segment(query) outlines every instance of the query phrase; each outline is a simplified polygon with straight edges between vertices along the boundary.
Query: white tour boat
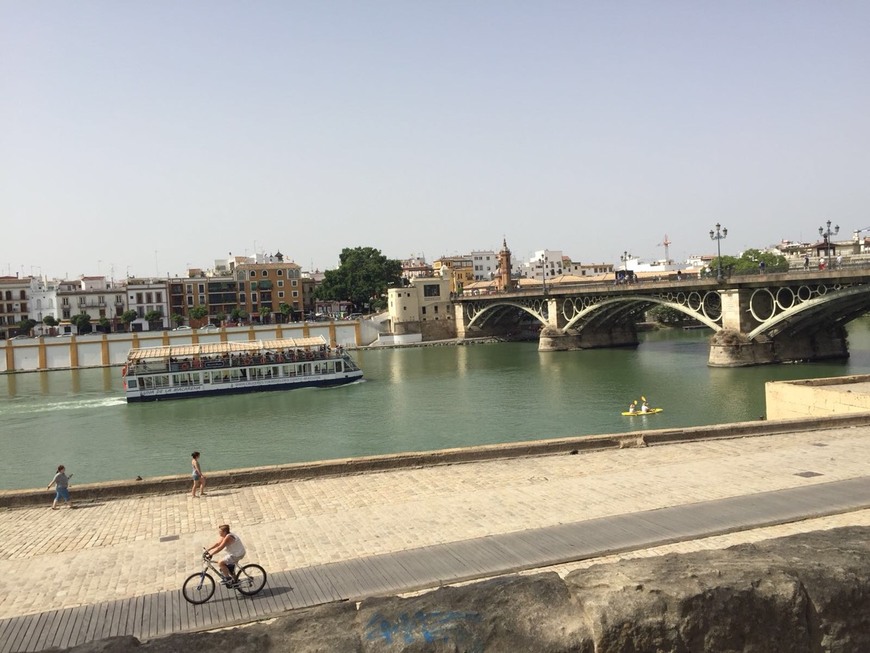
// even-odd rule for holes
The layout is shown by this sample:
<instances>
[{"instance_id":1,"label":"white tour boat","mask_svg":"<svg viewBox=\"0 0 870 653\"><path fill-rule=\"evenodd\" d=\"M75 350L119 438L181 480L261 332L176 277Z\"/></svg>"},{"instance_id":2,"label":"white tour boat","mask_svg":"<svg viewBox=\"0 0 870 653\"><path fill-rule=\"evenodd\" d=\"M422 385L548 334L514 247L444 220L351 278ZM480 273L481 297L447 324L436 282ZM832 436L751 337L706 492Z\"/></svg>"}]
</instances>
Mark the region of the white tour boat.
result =
<instances>
[{"instance_id":1,"label":"white tour boat","mask_svg":"<svg viewBox=\"0 0 870 653\"><path fill-rule=\"evenodd\" d=\"M206 343L131 349L123 369L126 402L136 402L308 387L325 387L351 383L362 379L363 373L342 347L331 348L322 336L258 341Z\"/></svg>"}]
</instances>

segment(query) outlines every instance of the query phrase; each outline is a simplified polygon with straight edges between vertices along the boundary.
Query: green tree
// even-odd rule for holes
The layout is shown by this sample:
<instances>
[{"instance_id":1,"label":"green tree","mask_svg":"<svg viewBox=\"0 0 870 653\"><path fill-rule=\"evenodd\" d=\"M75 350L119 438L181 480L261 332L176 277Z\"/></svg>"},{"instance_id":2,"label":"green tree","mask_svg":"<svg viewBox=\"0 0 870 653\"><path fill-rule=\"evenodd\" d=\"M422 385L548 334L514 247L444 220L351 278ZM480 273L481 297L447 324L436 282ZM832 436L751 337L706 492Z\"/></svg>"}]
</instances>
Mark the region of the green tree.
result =
<instances>
[{"instance_id":1,"label":"green tree","mask_svg":"<svg viewBox=\"0 0 870 653\"><path fill-rule=\"evenodd\" d=\"M92 332L93 328L91 324L91 318L89 314L83 312L79 314L71 317L70 321L76 328L78 334L88 333Z\"/></svg>"},{"instance_id":2,"label":"green tree","mask_svg":"<svg viewBox=\"0 0 870 653\"><path fill-rule=\"evenodd\" d=\"M42 321L46 326L51 327L56 327L59 323L57 319L53 315L49 315L44 317Z\"/></svg>"},{"instance_id":3,"label":"green tree","mask_svg":"<svg viewBox=\"0 0 870 653\"><path fill-rule=\"evenodd\" d=\"M237 307L232 309L230 317L233 322L240 322L248 318L248 313L243 309Z\"/></svg>"},{"instance_id":4,"label":"green tree","mask_svg":"<svg viewBox=\"0 0 870 653\"><path fill-rule=\"evenodd\" d=\"M723 276L727 277L732 274L739 275L758 274L763 267L759 264L764 263L764 273L787 272L790 265L784 256L768 252L763 252L757 249L746 249L739 258L731 256L722 256L721 261ZM718 273L718 260L714 259L710 265L714 277Z\"/></svg>"},{"instance_id":5,"label":"green tree","mask_svg":"<svg viewBox=\"0 0 870 653\"><path fill-rule=\"evenodd\" d=\"M289 317L292 311L291 306L283 302L279 304L279 311L283 318L282 322L286 323L289 322Z\"/></svg>"},{"instance_id":6,"label":"green tree","mask_svg":"<svg viewBox=\"0 0 870 653\"><path fill-rule=\"evenodd\" d=\"M170 320L176 327L181 326L184 322L185 317L177 313L172 314Z\"/></svg>"},{"instance_id":7,"label":"green tree","mask_svg":"<svg viewBox=\"0 0 870 653\"><path fill-rule=\"evenodd\" d=\"M130 331L130 325L138 316L136 310L127 310L122 313L121 318L122 323L125 325L126 330Z\"/></svg>"},{"instance_id":8,"label":"green tree","mask_svg":"<svg viewBox=\"0 0 870 653\"><path fill-rule=\"evenodd\" d=\"M271 309L266 306L261 306L259 309L259 314L261 319L261 323L265 324L268 323L268 319L271 313Z\"/></svg>"},{"instance_id":9,"label":"green tree","mask_svg":"<svg viewBox=\"0 0 870 653\"><path fill-rule=\"evenodd\" d=\"M100 331L106 333L110 332L111 326L111 322L106 316L101 316L98 321L100 327Z\"/></svg>"},{"instance_id":10,"label":"green tree","mask_svg":"<svg viewBox=\"0 0 870 653\"><path fill-rule=\"evenodd\" d=\"M195 305L190 311L190 317L198 322L196 323L200 325L203 323L201 321L208 317L209 311L207 307L200 305Z\"/></svg>"},{"instance_id":11,"label":"green tree","mask_svg":"<svg viewBox=\"0 0 870 653\"><path fill-rule=\"evenodd\" d=\"M163 316L161 312L156 310L147 311L144 317L148 323L150 328L157 326L163 326Z\"/></svg>"},{"instance_id":12,"label":"green tree","mask_svg":"<svg viewBox=\"0 0 870 653\"><path fill-rule=\"evenodd\" d=\"M326 300L350 300L354 305L356 312L360 312L368 305L379 310L386 305L385 295L388 287L392 286L397 287L401 286L401 261L394 259L388 259L377 249L370 247L344 248L340 255L340 266L334 270L327 270L324 274L324 279L315 292L315 298Z\"/></svg>"},{"instance_id":13,"label":"green tree","mask_svg":"<svg viewBox=\"0 0 870 653\"><path fill-rule=\"evenodd\" d=\"M32 330L37 324L35 320L27 318L19 322L17 326L19 334L24 335L29 335Z\"/></svg>"}]
</instances>

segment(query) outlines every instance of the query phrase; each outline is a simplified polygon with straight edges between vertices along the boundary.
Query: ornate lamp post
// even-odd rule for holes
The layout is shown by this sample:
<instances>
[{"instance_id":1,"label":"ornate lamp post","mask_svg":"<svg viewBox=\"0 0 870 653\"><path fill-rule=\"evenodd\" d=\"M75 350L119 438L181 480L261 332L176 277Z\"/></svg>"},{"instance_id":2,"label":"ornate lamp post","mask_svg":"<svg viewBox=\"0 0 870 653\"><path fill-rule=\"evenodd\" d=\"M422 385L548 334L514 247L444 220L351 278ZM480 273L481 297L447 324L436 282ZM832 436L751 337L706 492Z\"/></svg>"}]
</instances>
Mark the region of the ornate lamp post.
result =
<instances>
[{"instance_id":1,"label":"ornate lamp post","mask_svg":"<svg viewBox=\"0 0 870 653\"><path fill-rule=\"evenodd\" d=\"M631 260L632 256L631 254L626 251L624 251L623 255L619 257L622 263L622 267L624 271L627 271L627 263Z\"/></svg>"},{"instance_id":2,"label":"ornate lamp post","mask_svg":"<svg viewBox=\"0 0 870 653\"><path fill-rule=\"evenodd\" d=\"M711 239L716 240L717 244L717 262L718 266L717 273L717 281L722 282L723 278L722 274L721 255L721 240L727 237L728 230L717 223L715 226L715 231L711 230L709 233Z\"/></svg>"},{"instance_id":3,"label":"ornate lamp post","mask_svg":"<svg viewBox=\"0 0 870 653\"><path fill-rule=\"evenodd\" d=\"M831 227L832 221L827 219L826 223L827 229L820 226L819 229L819 234L824 237L825 244L826 248L826 258L830 264L830 236L835 235L839 232L839 225L835 225L835 226L832 232Z\"/></svg>"},{"instance_id":4,"label":"ornate lamp post","mask_svg":"<svg viewBox=\"0 0 870 653\"><path fill-rule=\"evenodd\" d=\"M542 253L539 260L540 260L542 269L542 285L543 293L546 297L547 293L546 276L547 272L546 267L547 260L546 253Z\"/></svg>"}]
</instances>

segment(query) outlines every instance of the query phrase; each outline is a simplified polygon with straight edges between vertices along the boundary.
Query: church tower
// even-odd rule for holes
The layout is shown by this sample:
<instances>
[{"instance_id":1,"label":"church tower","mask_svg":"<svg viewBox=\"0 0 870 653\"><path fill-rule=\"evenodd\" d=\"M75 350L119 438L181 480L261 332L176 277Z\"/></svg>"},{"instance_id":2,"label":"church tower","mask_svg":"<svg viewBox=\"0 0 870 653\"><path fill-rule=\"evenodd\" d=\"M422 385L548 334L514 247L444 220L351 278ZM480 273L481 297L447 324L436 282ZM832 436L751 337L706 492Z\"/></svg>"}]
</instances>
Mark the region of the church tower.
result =
<instances>
[{"instance_id":1,"label":"church tower","mask_svg":"<svg viewBox=\"0 0 870 653\"><path fill-rule=\"evenodd\" d=\"M500 291L510 291L515 289L511 276L511 252L507 246L505 237L503 240L503 248L498 254L498 264L499 274L497 288Z\"/></svg>"}]
</instances>

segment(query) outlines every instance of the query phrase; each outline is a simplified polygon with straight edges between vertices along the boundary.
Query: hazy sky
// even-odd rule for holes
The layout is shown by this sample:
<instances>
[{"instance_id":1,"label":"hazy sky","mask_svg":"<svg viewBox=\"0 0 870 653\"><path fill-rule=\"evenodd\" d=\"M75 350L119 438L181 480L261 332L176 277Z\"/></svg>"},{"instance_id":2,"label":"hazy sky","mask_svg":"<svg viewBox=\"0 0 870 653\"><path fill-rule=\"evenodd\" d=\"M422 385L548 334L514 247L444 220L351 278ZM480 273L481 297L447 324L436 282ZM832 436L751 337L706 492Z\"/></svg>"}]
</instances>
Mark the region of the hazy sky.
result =
<instances>
[{"instance_id":1,"label":"hazy sky","mask_svg":"<svg viewBox=\"0 0 870 653\"><path fill-rule=\"evenodd\" d=\"M560 249L577 261L617 263L624 250L648 260L664 257L659 244L667 233L674 259L717 251L707 232L718 222L728 228L723 254L791 239L811 241L828 218L841 226L841 237L870 223L870 1L759 1L392 1L0 0L0 273L180 275L187 266L206 267L229 254L280 251L306 268L334 268L343 247L373 246L391 258L444 255L499 248L504 237L518 259L540 249Z\"/></svg>"}]
</instances>

